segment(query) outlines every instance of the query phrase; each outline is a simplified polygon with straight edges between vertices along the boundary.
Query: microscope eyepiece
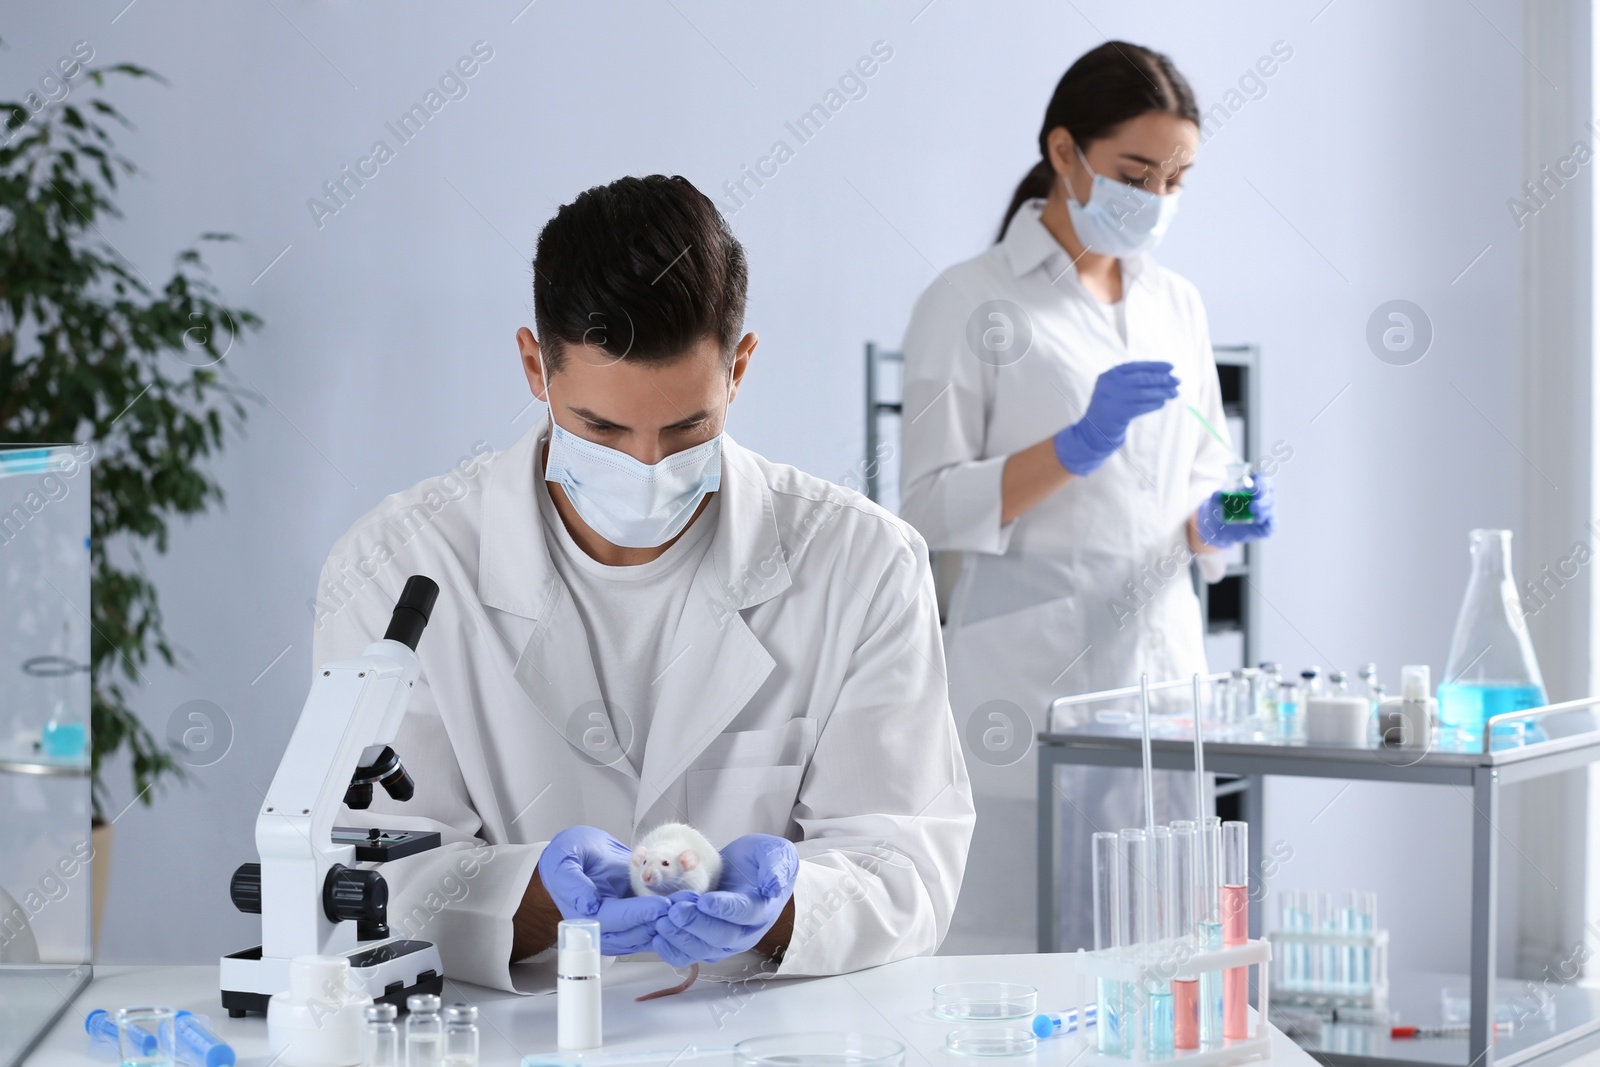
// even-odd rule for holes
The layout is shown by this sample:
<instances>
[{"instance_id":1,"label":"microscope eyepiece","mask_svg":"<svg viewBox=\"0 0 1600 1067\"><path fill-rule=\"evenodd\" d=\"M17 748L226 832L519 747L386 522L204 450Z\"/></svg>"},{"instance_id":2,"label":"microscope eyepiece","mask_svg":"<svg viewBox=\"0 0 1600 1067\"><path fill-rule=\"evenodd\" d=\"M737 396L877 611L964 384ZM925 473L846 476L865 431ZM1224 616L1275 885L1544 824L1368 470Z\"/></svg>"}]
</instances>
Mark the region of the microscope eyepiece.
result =
<instances>
[{"instance_id":1,"label":"microscope eyepiece","mask_svg":"<svg viewBox=\"0 0 1600 1067\"><path fill-rule=\"evenodd\" d=\"M439 592L437 584L431 579L423 575L412 575L408 579L395 605L388 628L384 636L386 640L394 640L405 644L414 651L429 620Z\"/></svg>"}]
</instances>

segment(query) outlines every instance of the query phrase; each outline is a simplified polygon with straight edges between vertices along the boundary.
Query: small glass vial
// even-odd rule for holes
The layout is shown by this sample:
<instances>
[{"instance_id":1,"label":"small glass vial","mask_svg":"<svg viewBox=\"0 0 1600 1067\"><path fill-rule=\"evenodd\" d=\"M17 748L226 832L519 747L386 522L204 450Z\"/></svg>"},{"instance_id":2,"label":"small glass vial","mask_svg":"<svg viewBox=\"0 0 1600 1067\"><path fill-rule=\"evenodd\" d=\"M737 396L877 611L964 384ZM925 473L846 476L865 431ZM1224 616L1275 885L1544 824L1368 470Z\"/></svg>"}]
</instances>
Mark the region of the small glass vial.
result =
<instances>
[{"instance_id":1,"label":"small glass vial","mask_svg":"<svg viewBox=\"0 0 1600 1067\"><path fill-rule=\"evenodd\" d=\"M387 1003L376 1003L364 1009L365 1025L362 1048L362 1064L366 1067L404 1067L402 1055L399 1028L396 1021L398 1013L395 1005Z\"/></svg>"},{"instance_id":2,"label":"small glass vial","mask_svg":"<svg viewBox=\"0 0 1600 1067\"><path fill-rule=\"evenodd\" d=\"M440 1015L440 997L432 994L420 994L407 997L408 1016L405 1027L406 1067L442 1067L443 1025Z\"/></svg>"},{"instance_id":3,"label":"small glass vial","mask_svg":"<svg viewBox=\"0 0 1600 1067\"><path fill-rule=\"evenodd\" d=\"M1314 665L1304 669L1300 673L1301 703L1310 698L1324 695L1325 683L1319 667Z\"/></svg>"},{"instance_id":4,"label":"small glass vial","mask_svg":"<svg viewBox=\"0 0 1600 1067\"><path fill-rule=\"evenodd\" d=\"M1264 661L1259 664L1260 673L1255 677L1254 706L1254 714L1261 729L1270 733L1275 728L1277 715L1276 705L1281 677L1281 669L1278 663L1270 661Z\"/></svg>"},{"instance_id":5,"label":"small glass vial","mask_svg":"<svg viewBox=\"0 0 1600 1067\"><path fill-rule=\"evenodd\" d=\"M445 1033L443 1062L446 1067L477 1067L479 1060L479 1033L477 1025L478 1007L469 1004L457 1003L446 1008L444 1014Z\"/></svg>"},{"instance_id":6,"label":"small glass vial","mask_svg":"<svg viewBox=\"0 0 1600 1067\"><path fill-rule=\"evenodd\" d=\"M1349 695L1349 686L1345 672L1341 670L1330 671L1328 682L1328 696L1341 697Z\"/></svg>"},{"instance_id":7,"label":"small glass vial","mask_svg":"<svg viewBox=\"0 0 1600 1067\"><path fill-rule=\"evenodd\" d=\"M1297 681L1285 679L1279 682L1276 711L1278 736L1285 739L1294 739L1302 732L1303 688Z\"/></svg>"}]
</instances>

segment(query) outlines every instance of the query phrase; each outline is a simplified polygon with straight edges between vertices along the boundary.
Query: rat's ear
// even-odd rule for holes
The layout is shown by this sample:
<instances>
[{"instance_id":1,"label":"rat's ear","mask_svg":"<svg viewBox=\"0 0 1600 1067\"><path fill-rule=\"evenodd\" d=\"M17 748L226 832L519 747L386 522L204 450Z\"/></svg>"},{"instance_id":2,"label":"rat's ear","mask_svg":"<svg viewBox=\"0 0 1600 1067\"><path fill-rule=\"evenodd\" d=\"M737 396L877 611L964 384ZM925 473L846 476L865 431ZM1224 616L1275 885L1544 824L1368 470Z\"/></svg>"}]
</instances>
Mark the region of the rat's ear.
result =
<instances>
[{"instance_id":1,"label":"rat's ear","mask_svg":"<svg viewBox=\"0 0 1600 1067\"><path fill-rule=\"evenodd\" d=\"M632 854L632 862L636 864L644 864L646 857L646 852L644 848L640 847L634 850Z\"/></svg>"},{"instance_id":2,"label":"rat's ear","mask_svg":"<svg viewBox=\"0 0 1600 1067\"><path fill-rule=\"evenodd\" d=\"M689 850L685 850L679 854L678 860L681 867L684 871L694 870L698 865L698 857L696 853Z\"/></svg>"}]
</instances>

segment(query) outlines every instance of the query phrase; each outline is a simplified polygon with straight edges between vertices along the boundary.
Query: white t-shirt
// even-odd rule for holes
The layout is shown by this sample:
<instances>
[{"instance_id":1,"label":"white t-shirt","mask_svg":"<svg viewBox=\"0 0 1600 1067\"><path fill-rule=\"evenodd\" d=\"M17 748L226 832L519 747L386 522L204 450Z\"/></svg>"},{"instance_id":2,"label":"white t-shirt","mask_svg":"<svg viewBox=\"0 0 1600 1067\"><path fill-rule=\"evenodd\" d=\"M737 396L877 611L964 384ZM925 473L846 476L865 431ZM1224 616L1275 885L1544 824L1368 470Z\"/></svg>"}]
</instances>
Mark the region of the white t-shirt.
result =
<instances>
[{"instance_id":1,"label":"white t-shirt","mask_svg":"<svg viewBox=\"0 0 1600 1067\"><path fill-rule=\"evenodd\" d=\"M541 471L535 490L548 541L560 547L550 552L556 570L570 592L586 628L598 683L616 737L635 769L642 769L643 752L661 680L684 650L676 645L678 622L698 566L709 547L721 501L717 493L674 544L658 558L640 565L610 567L592 558L575 542L557 511Z\"/></svg>"}]
</instances>

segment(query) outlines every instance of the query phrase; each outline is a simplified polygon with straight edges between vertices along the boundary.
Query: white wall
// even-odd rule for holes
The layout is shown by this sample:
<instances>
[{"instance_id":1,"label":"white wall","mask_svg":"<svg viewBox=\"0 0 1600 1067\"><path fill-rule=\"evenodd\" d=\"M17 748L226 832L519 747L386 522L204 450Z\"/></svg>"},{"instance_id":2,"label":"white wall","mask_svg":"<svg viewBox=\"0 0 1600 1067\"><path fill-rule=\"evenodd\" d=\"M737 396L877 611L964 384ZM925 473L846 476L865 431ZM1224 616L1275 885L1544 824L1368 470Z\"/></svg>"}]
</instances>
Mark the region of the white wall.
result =
<instances>
[{"instance_id":1,"label":"white wall","mask_svg":"<svg viewBox=\"0 0 1600 1067\"><path fill-rule=\"evenodd\" d=\"M590 5L510 2L450 11L424 5L136 3L85 5L14 11L3 89L13 96L77 39L91 40L103 59L153 65L172 86L114 84L113 96L140 127L122 143L149 171L121 196L130 221L107 232L150 275L202 230L233 230L244 241L208 253L219 285L269 323L225 364L268 397L215 469L230 491L227 509L176 531L171 555L155 564L170 632L189 652L182 671L152 670L139 707L158 734L180 703L201 698L224 708L237 735L227 758L120 819L104 959L199 960L254 943L255 923L227 903L227 872L252 855L252 817L305 693L313 578L329 544L379 497L456 462L479 439L504 446L528 423L511 336L532 318L527 257L542 221L580 189L626 173L681 172L714 195L781 137L878 40L894 58L732 218L752 260L750 324L764 339L731 429L745 444L828 477L847 478L861 458L861 343L898 343L911 303L939 268L984 248L1014 183L1034 160L1037 126L1052 85L1074 56L1111 35L1170 51L1210 107L1281 39L1294 54L1207 142L1162 258L1200 285L1218 342L1259 341L1265 354L1266 440L1295 450L1279 479L1283 533L1264 551L1265 651L1290 665L1380 663L1392 685L1400 662L1441 664L1466 573L1465 532L1476 525L1520 525L1523 421L1517 326L1518 244L1505 201L1520 185L1520 7L1516 0L1154 3L941 0L777 7L691 1ZM1268 834L1296 848L1282 885L1373 886L1396 929L1395 966L1465 967L1466 898L1452 891L1466 872L1467 802L1452 792L1276 785ZM496 50L469 88L319 232L305 203L480 38ZM1381 364L1363 340L1368 314L1392 297L1420 303L1436 329L1431 352L1414 367Z\"/></svg>"}]
</instances>

